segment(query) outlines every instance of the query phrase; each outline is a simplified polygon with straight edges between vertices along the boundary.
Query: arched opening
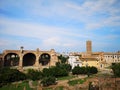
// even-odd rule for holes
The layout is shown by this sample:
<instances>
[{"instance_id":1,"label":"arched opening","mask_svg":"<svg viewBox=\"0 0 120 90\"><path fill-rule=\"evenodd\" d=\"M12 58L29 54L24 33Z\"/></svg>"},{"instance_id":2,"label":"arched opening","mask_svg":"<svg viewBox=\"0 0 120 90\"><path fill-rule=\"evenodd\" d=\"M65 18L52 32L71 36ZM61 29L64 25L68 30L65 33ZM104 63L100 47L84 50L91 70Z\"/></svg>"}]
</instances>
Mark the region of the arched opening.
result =
<instances>
[{"instance_id":1,"label":"arched opening","mask_svg":"<svg viewBox=\"0 0 120 90\"><path fill-rule=\"evenodd\" d=\"M45 53L41 55L39 59L39 64L40 62L43 66L48 65L49 61L50 63L50 58L51 58L49 54Z\"/></svg>"},{"instance_id":2,"label":"arched opening","mask_svg":"<svg viewBox=\"0 0 120 90\"><path fill-rule=\"evenodd\" d=\"M11 66L18 66L19 64L19 56L15 53L7 53L9 54L5 55L4 60L4 66L10 67Z\"/></svg>"},{"instance_id":3,"label":"arched opening","mask_svg":"<svg viewBox=\"0 0 120 90\"><path fill-rule=\"evenodd\" d=\"M31 53L28 53L24 55L23 58L23 66L33 66L35 64L36 56L35 55Z\"/></svg>"}]
</instances>

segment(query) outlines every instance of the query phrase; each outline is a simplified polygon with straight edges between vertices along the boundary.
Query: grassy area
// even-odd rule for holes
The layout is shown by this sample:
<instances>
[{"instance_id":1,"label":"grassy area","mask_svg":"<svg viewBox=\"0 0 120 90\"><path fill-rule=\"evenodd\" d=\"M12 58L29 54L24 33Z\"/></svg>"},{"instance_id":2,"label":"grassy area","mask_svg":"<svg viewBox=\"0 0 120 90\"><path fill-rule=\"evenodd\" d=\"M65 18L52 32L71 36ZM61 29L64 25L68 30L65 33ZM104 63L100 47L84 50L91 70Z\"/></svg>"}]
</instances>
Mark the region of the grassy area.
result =
<instances>
[{"instance_id":1,"label":"grassy area","mask_svg":"<svg viewBox=\"0 0 120 90\"><path fill-rule=\"evenodd\" d=\"M66 77L62 77L56 78L59 80L68 80L76 77L74 76L64 76Z\"/></svg>"},{"instance_id":2,"label":"grassy area","mask_svg":"<svg viewBox=\"0 0 120 90\"><path fill-rule=\"evenodd\" d=\"M32 85L33 83L33 86L37 86L38 85L38 81L33 81Z\"/></svg>"},{"instance_id":3,"label":"grassy area","mask_svg":"<svg viewBox=\"0 0 120 90\"><path fill-rule=\"evenodd\" d=\"M64 90L63 86L60 86L55 89L56 90Z\"/></svg>"},{"instance_id":4,"label":"grassy area","mask_svg":"<svg viewBox=\"0 0 120 90\"><path fill-rule=\"evenodd\" d=\"M28 82L29 81L24 81L20 83L6 85L0 88L0 90L23 90L25 87L26 89L25 90L34 90L30 88ZM38 81L34 81L32 82L33 86L37 86L38 85Z\"/></svg>"},{"instance_id":5,"label":"grassy area","mask_svg":"<svg viewBox=\"0 0 120 90\"><path fill-rule=\"evenodd\" d=\"M64 90L64 87L63 86L59 86L54 89L55 90ZM45 88L42 90L53 90L53 88Z\"/></svg>"},{"instance_id":6,"label":"grassy area","mask_svg":"<svg viewBox=\"0 0 120 90\"><path fill-rule=\"evenodd\" d=\"M24 81L20 83L6 85L0 88L0 90L36 90L38 89L33 89L29 87L28 81ZM63 86L60 86L55 89L56 90L63 90ZM36 86L37 86L38 82L39 81L33 81L33 85ZM54 89L47 87L49 88L45 88L42 90L52 90Z\"/></svg>"},{"instance_id":7,"label":"grassy area","mask_svg":"<svg viewBox=\"0 0 120 90\"><path fill-rule=\"evenodd\" d=\"M0 90L34 90L30 88L28 84L28 82L21 82L23 83L16 84L12 84L6 85L0 88Z\"/></svg>"},{"instance_id":8,"label":"grassy area","mask_svg":"<svg viewBox=\"0 0 120 90\"><path fill-rule=\"evenodd\" d=\"M68 84L73 86L77 84L82 84L87 80L85 79L78 79L76 80L72 80L68 82Z\"/></svg>"},{"instance_id":9,"label":"grassy area","mask_svg":"<svg viewBox=\"0 0 120 90\"><path fill-rule=\"evenodd\" d=\"M54 90L51 88L45 88L42 90Z\"/></svg>"}]
</instances>

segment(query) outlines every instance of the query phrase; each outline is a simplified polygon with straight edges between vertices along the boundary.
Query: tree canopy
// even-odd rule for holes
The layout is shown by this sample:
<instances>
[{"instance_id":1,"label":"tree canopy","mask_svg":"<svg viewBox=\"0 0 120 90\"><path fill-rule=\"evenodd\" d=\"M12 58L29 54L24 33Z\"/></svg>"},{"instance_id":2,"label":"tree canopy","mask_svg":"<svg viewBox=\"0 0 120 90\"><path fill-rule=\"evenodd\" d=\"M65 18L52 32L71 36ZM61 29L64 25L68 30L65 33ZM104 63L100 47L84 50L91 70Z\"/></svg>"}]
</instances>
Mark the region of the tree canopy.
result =
<instances>
[{"instance_id":1,"label":"tree canopy","mask_svg":"<svg viewBox=\"0 0 120 90\"><path fill-rule=\"evenodd\" d=\"M111 67L113 71L114 75L114 76L119 77L120 77L120 63L113 63Z\"/></svg>"}]
</instances>

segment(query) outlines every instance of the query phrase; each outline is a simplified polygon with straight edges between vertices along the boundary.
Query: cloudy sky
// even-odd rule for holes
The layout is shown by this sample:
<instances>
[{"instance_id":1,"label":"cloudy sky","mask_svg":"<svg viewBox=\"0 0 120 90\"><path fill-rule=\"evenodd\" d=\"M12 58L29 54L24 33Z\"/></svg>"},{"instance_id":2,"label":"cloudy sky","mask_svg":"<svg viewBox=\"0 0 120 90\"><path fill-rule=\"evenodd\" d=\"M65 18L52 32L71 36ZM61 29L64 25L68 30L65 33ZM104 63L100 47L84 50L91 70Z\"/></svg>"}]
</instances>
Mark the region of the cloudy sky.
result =
<instances>
[{"instance_id":1,"label":"cloudy sky","mask_svg":"<svg viewBox=\"0 0 120 90\"><path fill-rule=\"evenodd\" d=\"M78 52L82 52L86 50L86 46L85 45L87 40L91 40L93 45L93 51L101 51L114 52L120 50L120 0L0 0L0 52L1 52L6 49L18 49L21 47L19 46L24 46L24 49L29 49L36 50L37 47L41 50L49 50L53 48L54 49L58 52L68 52L73 51Z\"/></svg>"}]
</instances>

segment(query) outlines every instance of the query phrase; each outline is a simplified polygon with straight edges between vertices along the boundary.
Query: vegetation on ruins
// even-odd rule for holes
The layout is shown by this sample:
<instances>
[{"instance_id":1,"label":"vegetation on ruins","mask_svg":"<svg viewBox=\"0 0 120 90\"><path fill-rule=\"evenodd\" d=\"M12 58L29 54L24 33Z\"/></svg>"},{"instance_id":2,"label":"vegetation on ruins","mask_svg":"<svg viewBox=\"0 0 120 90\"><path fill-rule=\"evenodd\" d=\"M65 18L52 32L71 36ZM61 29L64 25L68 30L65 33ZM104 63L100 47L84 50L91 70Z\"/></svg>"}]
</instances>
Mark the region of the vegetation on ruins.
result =
<instances>
[{"instance_id":1,"label":"vegetation on ruins","mask_svg":"<svg viewBox=\"0 0 120 90\"><path fill-rule=\"evenodd\" d=\"M113 71L115 77L120 77L120 63L112 63L112 66L111 67Z\"/></svg>"},{"instance_id":2,"label":"vegetation on ruins","mask_svg":"<svg viewBox=\"0 0 120 90\"><path fill-rule=\"evenodd\" d=\"M70 64L68 64L57 62L56 65L56 67L63 69L66 69L67 71L71 71L72 68Z\"/></svg>"},{"instance_id":3,"label":"vegetation on ruins","mask_svg":"<svg viewBox=\"0 0 120 90\"><path fill-rule=\"evenodd\" d=\"M68 76L69 75L69 71L71 67L71 66L67 64L62 64L64 63L61 64L60 62L59 64L53 67L48 68L44 68L42 72L43 74L43 78L41 82L43 85L44 86L48 86L56 83L56 78L61 77ZM51 80L51 81L50 82L50 80Z\"/></svg>"},{"instance_id":4,"label":"vegetation on ruins","mask_svg":"<svg viewBox=\"0 0 120 90\"><path fill-rule=\"evenodd\" d=\"M37 80L42 80L42 81L41 83L46 86L47 85L55 84L56 79L53 78L56 78L66 76L68 76L69 72L70 65L64 64L62 64L60 65L48 68L45 68L41 71L30 69L28 69L27 73L20 72L20 71L16 69L4 68L0 69L0 86L2 86L12 82L23 80L29 79L34 81ZM48 81L50 80L54 80L52 82Z\"/></svg>"},{"instance_id":5,"label":"vegetation on ruins","mask_svg":"<svg viewBox=\"0 0 120 90\"><path fill-rule=\"evenodd\" d=\"M56 78L51 76L47 76L49 77L44 77L41 82L41 83L43 86L47 86L51 85L56 84Z\"/></svg>"},{"instance_id":6,"label":"vegetation on ruins","mask_svg":"<svg viewBox=\"0 0 120 90\"><path fill-rule=\"evenodd\" d=\"M1 68L0 71L0 87L9 83L17 81L24 80L27 78L25 74L16 69L5 68Z\"/></svg>"},{"instance_id":7,"label":"vegetation on ruins","mask_svg":"<svg viewBox=\"0 0 120 90\"><path fill-rule=\"evenodd\" d=\"M58 67L50 67L52 68L47 68L43 69L43 73L44 77L49 76L59 77L63 76L67 76L68 75L68 71L66 69L62 69Z\"/></svg>"},{"instance_id":8,"label":"vegetation on ruins","mask_svg":"<svg viewBox=\"0 0 120 90\"><path fill-rule=\"evenodd\" d=\"M27 73L20 72L19 70L15 69L6 68L0 69L0 86L2 86L9 83L18 81L23 80L28 80L26 79L35 81L37 80L41 80L41 84L44 86L48 86L51 85L56 84L56 78L65 77L65 76L69 76L69 74L71 71L71 65L66 63L67 61L67 57L63 57L61 54L58 58L62 61L60 61L55 64L57 65L52 67L46 68L45 68L41 71L38 70L28 69ZM92 66L93 67L86 66L88 67L82 67L76 66L72 71L72 73L73 75L78 74L76 75L83 74L87 74L89 76L91 74L96 74L98 72L97 68ZM68 83L73 83L76 81L71 81ZM82 81L78 83L84 82Z\"/></svg>"},{"instance_id":9,"label":"vegetation on ruins","mask_svg":"<svg viewBox=\"0 0 120 90\"><path fill-rule=\"evenodd\" d=\"M28 79L34 80L33 81L42 79L43 75L41 71L30 69L28 69L28 71L26 75L27 75Z\"/></svg>"},{"instance_id":10,"label":"vegetation on ruins","mask_svg":"<svg viewBox=\"0 0 120 90\"><path fill-rule=\"evenodd\" d=\"M96 67L92 66L92 67L89 66L85 67L81 67L77 66L75 67L74 67L72 71L73 75L77 74L75 75L83 74L87 74L89 76L91 74L96 74L98 71Z\"/></svg>"}]
</instances>

